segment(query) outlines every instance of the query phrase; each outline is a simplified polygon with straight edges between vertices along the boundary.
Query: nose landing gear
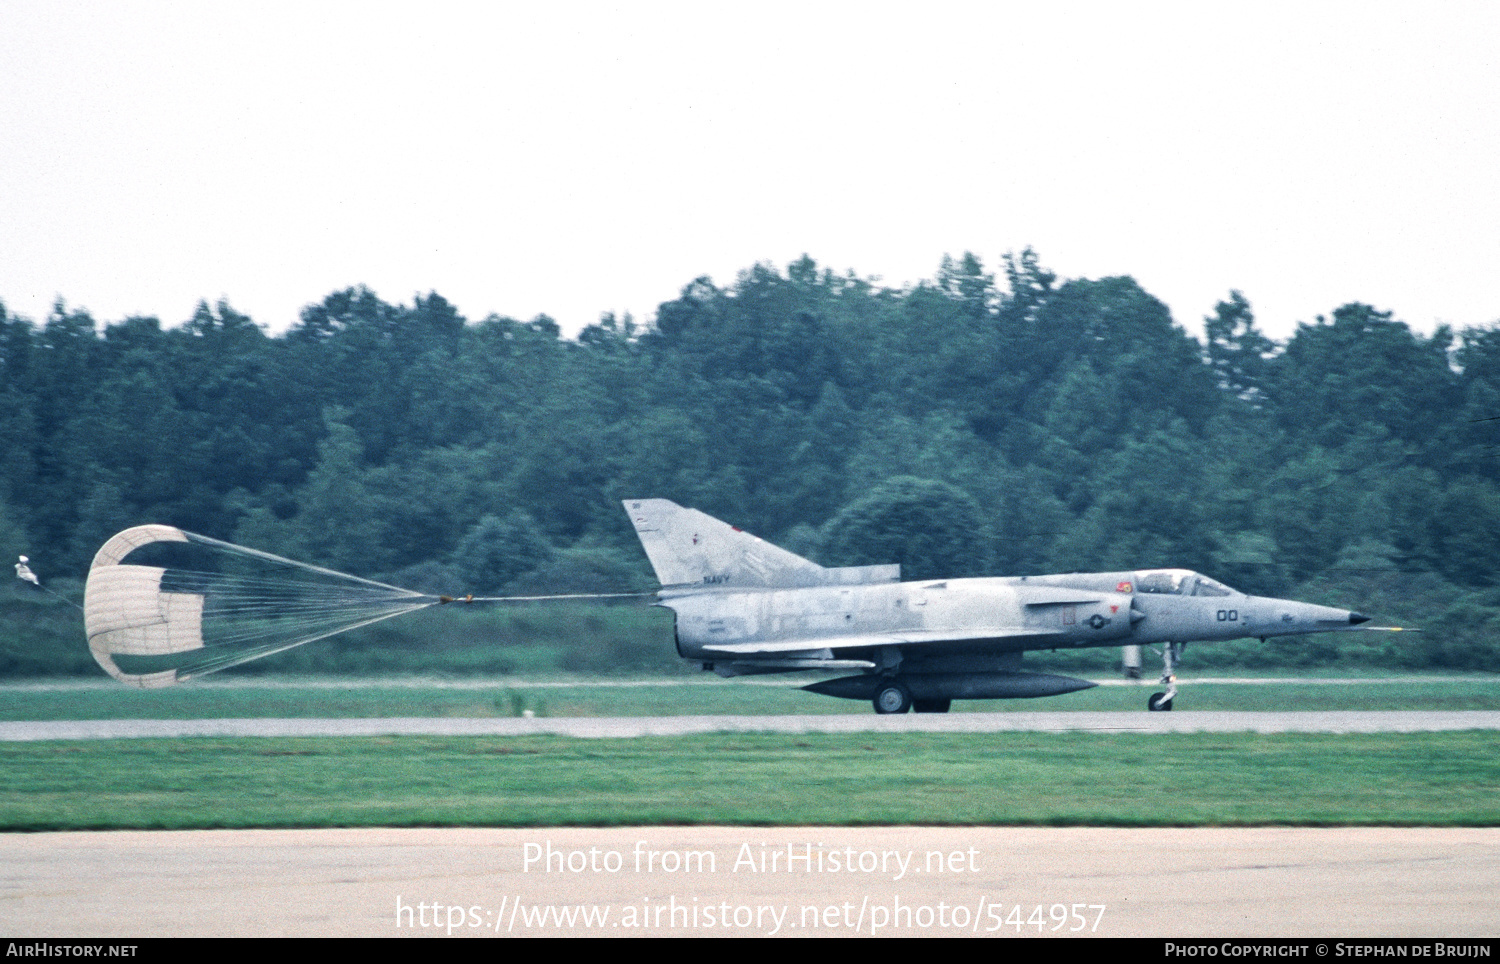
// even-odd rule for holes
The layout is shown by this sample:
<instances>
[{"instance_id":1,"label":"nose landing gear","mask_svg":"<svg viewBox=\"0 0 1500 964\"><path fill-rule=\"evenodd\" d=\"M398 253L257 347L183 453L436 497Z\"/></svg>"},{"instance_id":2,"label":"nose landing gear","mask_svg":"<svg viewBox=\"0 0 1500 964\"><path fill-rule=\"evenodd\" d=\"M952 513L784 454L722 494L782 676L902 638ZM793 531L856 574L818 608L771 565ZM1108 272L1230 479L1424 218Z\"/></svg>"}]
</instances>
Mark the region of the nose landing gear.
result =
<instances>
[{"instance_id":1,"label":"nose landing gear","mask_svg":"<svg viewBox=\"0 0 1500 964\"><path fill-rule=\"evenodd\" d=\"M1173 704L1173 700L1177 692L1175 670L1175 665L1180 657L1182 644L1167 642L1163 648L1163 675L1159 681L1169 687L1166 691L1154 693L1148 698L1148 711L1171 711Z\"/></svg>"}]
</instances>

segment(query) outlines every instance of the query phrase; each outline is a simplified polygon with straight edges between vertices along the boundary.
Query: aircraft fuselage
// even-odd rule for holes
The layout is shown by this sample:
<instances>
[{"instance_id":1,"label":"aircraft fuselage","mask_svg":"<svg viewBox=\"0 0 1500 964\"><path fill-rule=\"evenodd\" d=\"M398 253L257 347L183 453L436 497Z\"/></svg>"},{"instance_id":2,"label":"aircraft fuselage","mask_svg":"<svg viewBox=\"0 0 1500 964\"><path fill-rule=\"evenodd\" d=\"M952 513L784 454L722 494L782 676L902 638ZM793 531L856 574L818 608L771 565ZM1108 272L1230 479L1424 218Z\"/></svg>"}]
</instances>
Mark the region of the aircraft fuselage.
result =
<instances>
[{"instance_id":1,"label":"aircraft fuselage","mask_svg":"<svg viewBox=\"0 0 1500 964\"><path fill-rule=\"evenodd\" d=\"M692 589L662 592L662 604L677 612L677 647L684 658L714 662L751 643L785 644L870 637L870 649L893 644L880 637L910 635L934 639L923 646L923 652L995 652L1235 639L1347 629L1365 620L1348 610L1234 592L1223 595L1188 596L1135 591L1138 572L1048 576L971 578L861 586L734 590ZM996 630L993 636L981 635L985 627ZM1014 635L1018 627L1035 635Z\"/></svg>"},{"instance_id":2,"label":"aircraft fuselage","mask_svg":"<svg viewBox=\"0 0 1500 964\"><path fill-rule=\"evenodd\" d=\"M857 673L803 687L823 695L872 700L878 713L943 712L953 700L1051 696L1096 685L1088 680L1019 671L1023 651L1163 643L1164 683L1172 684L1175 656L1183 643L1367 628L1368 618L1350 610L1243 594L1197 572L1173 569L900 582L899 565L827 568L701 513L662 499L626 500L625 507L661 584L657 603L674 611L678 654L724 676L804 671ZM1151 709L1169 709L1175 686L1150 698Z\"/></svg>"}]
</instances>

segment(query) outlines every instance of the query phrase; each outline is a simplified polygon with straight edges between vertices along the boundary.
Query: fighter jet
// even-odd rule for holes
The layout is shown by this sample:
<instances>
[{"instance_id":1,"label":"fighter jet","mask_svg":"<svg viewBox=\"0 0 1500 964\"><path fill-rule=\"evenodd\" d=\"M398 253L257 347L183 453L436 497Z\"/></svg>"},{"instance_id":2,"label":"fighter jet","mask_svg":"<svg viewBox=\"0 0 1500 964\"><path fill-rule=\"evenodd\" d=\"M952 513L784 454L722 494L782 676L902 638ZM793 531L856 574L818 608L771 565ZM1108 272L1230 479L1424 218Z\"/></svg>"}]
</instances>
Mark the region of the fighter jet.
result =
<instances>
[{"instance_id":1,"label":"fighter jet","mask_svg":"<svg viewBox=\"0 0 1500 964\"><path fill-rule=\"evenodd\" d=\"M674 612L678 655L722 676L807 671L851 673L802 687L817 694L871 701L876 713L948 712L954 699L1038 698L1091 688L1093 681L1019 670L1025 650L1160 644L1166 690L1150 695L1148 710L1171 710L1176 692L1175 665L1186 642L1369 629L1370 617L1349 610L1244 594L1202 574L1177 568L1100 573L901 581L899 565L826 568L696 510L662 499L623 501L661 586L657 604Z\"/></svg>"}]
</instances>

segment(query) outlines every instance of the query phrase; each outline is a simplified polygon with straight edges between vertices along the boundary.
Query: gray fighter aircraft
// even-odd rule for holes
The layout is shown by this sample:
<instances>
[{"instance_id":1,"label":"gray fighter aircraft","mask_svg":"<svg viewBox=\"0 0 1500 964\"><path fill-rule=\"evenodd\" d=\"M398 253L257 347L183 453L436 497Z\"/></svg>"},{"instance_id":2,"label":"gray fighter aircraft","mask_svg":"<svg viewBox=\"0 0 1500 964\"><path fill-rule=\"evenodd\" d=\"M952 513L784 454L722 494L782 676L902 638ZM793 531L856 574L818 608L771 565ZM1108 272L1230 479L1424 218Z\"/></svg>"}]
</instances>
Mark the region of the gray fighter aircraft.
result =
<instances>
[{"instance_id":1,"label":"gray fighter aircraft","mask_svg":"<svg viewBox=\"0 0 1500 964\"><path fill-rule=\"evenodd\" d=\"M623 502L661 585L657 604L674 611L678 655L722 676L805 671L852 671L849 675L814 683L803 689L830 696L871 700L876 713L947 712L952 700L1051 696L1092 687L1093 681L1019 670L1024 650L1161 644L1167 689L1149 697L1149 710L1171 710L1176 691L1175 664L1186 642L1368 629L1369 617L1353 611L1241 593L1199 573L1177 569L901 582L899 565L826 568L704 514L661 498Z\"/></svg>"}]
</instances>

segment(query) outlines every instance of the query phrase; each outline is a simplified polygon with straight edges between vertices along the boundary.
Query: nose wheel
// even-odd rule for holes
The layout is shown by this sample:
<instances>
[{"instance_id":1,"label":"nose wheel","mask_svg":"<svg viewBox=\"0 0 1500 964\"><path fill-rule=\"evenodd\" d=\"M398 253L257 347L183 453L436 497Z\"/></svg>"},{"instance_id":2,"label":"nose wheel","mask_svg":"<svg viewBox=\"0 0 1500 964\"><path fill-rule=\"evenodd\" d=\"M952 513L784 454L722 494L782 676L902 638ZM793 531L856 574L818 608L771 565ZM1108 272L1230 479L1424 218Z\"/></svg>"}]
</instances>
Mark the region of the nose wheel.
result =
<instances>
[{"instance_id":1,"label":"nose wheel","mask_svg":"<svg viewBox=\"0 0 1500 964\"><path fill-rule=\"evenodd\" d=\"M1165 691L1154 693L1148 698L1148 711L1170 711L1177 693L1175 667L1181 653L1181 644L1165 643L1162 651L1163 659L1163 674L1160 681L1168 687Z\"/></svg>"}]
</instances>

